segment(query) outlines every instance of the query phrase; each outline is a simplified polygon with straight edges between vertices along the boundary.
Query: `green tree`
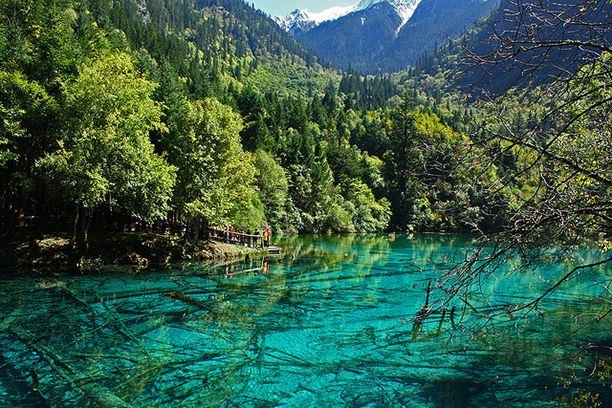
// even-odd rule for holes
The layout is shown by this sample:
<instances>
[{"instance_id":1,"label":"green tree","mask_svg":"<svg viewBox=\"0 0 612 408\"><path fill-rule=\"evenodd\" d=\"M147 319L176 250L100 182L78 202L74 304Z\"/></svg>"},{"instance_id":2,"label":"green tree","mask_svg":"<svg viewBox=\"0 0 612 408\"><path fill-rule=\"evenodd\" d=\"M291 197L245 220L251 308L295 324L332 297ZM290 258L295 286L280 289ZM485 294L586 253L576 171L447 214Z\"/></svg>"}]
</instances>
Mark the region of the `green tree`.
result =
<instances>
[{"instance_id":1,"label":"green tree","mask_svg":"<svg viewBox=\"0 0 612 408\"><path fill-rule=\"evenodd\" d=\"M110 212L118 208L148 221L164 216L169 209L176 169L166 163L165 159L155 153L148 134L153 130L162 130L164 126L161 121L162 111L160 105L151 99L155 84L140 77L136 71L129 55L121 53L104 53L94 60L80 67L78 78L65 86L65 117L68 126L60 141L57 151L48 155L39 161L40 168L49 176L50 182L56 183L64 190L65 198L75 205L75 224L74 243L81 251L88 248L88 231L92 213L105 203Z\"/></svg>"},{"instance_id":2,"label":"green tree","mask_svg":"<svg viewBox=\"0 0 612 408\"><path fill-rule=\"evenodd\" d=\"M404 230L411 227L410 221L413 216L413 200L416 195L418 186L414 177L413 166L419 160L418 151L414 149L417 135L415 110L412 103L405 101L400 107L394 110L391 116L391 128L389 133L390 149L385 156L385 175L388 182L388 195L392 205L392 223L397 229Z\"/></svg>"},{"instance_id":3,"label":"green tree","mask_svg":"<svg viewBox=\"0 0 612 408\"><path fill-rule=\"evenodd\" d=\"M348 202L350 202L354 208L351 215L351 221L356 231L360 232L369 233L381 232L385 230L389 223L391 214L390 203L385 197L378 202L370 188L364 183L358 179L352 179L345 182L343 186L344 196Z\"/></svg>"},{"instance_id":4,"label":"green tree","mask_svg":"<svg viewBox=\"0 0 612 408\"><path fill-rule=\"evenodd\" d=\"M21 73L0 71L0 208L2 212L0 219L6 221L4 225L12 229L18 209L27 206L27 198L31 197L37 185L36 175L34 169L36 159L40 158L50 146L53 132L59 125L56 119L58 105L39 83L29 80Z\"/></svg>"},{"instance_id":5,"label":"green tree","mask_svg":"<svg viewBox=\"0 0 612 408\"><path fill-rule=\"evenodd\" d=\"M255 163L257 170L257 184L265 210L266 219L273 228L278 231L283 230L283 221L286 217L286 211L289 187L286 173L282 166L269 154L262 150L258 150L255 154Z\"/></svg>"},{"instance_id":6,"label":"green tree","mask_svg":"<svg viewBox=\"0 0 612 408\"><path fill-rule=\"evenodd\" d=\"M175 197L175 203L181 217L195 224L197 232L202 224L221 226L232 223L239 227L250 228L261 227L263 220L263 209L255 187L256 171L253 158L244 152L240 143L240 132L243 127L241 117L230 108L212 97L201 101L189 101L185 99L179 101L169 114L170 132L162 139L162 146L167 151L170 162L178 168L178 176Z\"/></svg>"}]
</instances>

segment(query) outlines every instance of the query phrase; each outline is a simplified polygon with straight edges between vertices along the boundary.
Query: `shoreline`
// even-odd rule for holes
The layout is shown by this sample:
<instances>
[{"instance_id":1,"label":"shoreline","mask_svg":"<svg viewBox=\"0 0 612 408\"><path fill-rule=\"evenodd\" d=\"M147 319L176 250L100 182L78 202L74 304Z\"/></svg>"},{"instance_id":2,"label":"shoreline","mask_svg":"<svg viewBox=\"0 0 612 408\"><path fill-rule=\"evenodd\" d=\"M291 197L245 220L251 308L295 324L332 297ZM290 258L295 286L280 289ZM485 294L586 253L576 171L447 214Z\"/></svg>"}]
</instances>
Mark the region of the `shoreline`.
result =
<instances>
[{"instance_id":1,"label":"shoreline","mask_svg":"<svg viewBox=\"0 0 612 408\"><path fill-rule=\"evenodd\" d=\"M54 233L52 234L35 234L19 235L11 239L0 240L0 276L11 276L29 274L42 275L99 273L111 267L126 267L135 272L156 267L164 267L183 262L220 262L239 261L247 256L262 253L261 250L211 240L189 241L176 236L151 233L109 233L91 234L90 239L90 250L85 254L79 255L71 248L70 233Z\"/></svg>"}]
</instances>

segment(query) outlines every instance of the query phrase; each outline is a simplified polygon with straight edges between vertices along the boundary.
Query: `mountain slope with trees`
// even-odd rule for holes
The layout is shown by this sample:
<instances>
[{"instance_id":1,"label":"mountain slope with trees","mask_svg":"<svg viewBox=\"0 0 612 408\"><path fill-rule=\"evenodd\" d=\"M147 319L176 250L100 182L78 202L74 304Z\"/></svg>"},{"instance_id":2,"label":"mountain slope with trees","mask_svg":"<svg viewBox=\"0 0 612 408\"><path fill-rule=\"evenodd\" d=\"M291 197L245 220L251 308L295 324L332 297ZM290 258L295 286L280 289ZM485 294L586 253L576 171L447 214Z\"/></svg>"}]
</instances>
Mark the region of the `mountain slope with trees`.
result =
<instances>
[{"instance_id":1,"label":"mountain slope with trees","mask_svg":"<svg viewBox=\"0 0 612 408\"><path fill-rule=\"evenodd\" d=\"M483 94L500 95L513 88L522 89L552 82L575 72L601 55L612 41L609 19L612 9L609 2L593 0L582 2L575 0L564 0L554 3L517 3L504 0L493 13L455 41L449 41L437 50L421 56L415 65L415 72L433 76L444 72L447 87L482 96ZM509 41L503 34L516 35L516 26L522 27L525 31L521 33L521 40Z\"/></svg>"},{"instance_id":2,"label":"mountain slope with trees","mask_svg":"<svg viewBox=\"0 0 612 408\"><path fill-rule=\"evenodd\" d=\"M309 54L298 55L299 45L260 13L241 2L199 3L202 8L192 8L191 3L79 2L59 0L48 4L34 0L27 2L4 1L0 28L2 127L1 144L3 228L9 232L33 219L39 229L75 229L75 246L86 249L88 231L135 221L151 223L161 220L183 223L194 237L206 226L233 224L244 229L260 228L267 221L280 231L352 231L362 228L385 229L389 218L388 202L374 195L360 176L376 174L377 161L369 161L363 153L341 144L337 138L348 138L352 116L343 117L334 87L335 75L318 67L307 69ZM296 68L304 72L306 82L316 85L317 75L324 75L327 94L312 86L297 86L294 93L260 87L249 79L260 70L267 76L280 70L288 75ZM339 152L348 150L356 168L350 179L333 173L326 155L333 149ZM236 67L254 66L254 73L241 75ZM256 40L249 30L249 24L260 25ZM343 188L358 182L360 193ZM297 50L294 55L278 38ZM275 201L264 192L274 192Z\"/></svg>"},{"instance_id":3,"label":"mountain slope with trees","mask_svg":"<svg viewBox=\"0 0 612 408\"><path fill-rule=\"evenodd\" d=\"M527 198L539 191L538 182L548 169L529 164L538 143L528 146L487 138L494 105L468 103L464 97L449 89L449 80L443 71L430 75L409 71L400 85L395 77L363 77L350 71L340 77L316 64L316 60L270 20L244 3L230 0L193 3L55 0L51 2L3 0L0 26L0 141L1 225L8 235L29 225L41 231L73 231L75 247L86 251L88 232L128 228L135 223L153 228L160 224L178 226L185 237L200 239L209 227L223 227L230 224L245 230L257 230L268 224L282 232L375 232L386 231L487 232L503 230ZM538 124L550 101L534 103L530 112L521 111L519 100L508 95L504 106L517 108L505 111L516 125ZM290 90L267 79L280 70L296 86ZM579 132L592 136L588 121L580 123Z\"/></svg>"}]
</instances>

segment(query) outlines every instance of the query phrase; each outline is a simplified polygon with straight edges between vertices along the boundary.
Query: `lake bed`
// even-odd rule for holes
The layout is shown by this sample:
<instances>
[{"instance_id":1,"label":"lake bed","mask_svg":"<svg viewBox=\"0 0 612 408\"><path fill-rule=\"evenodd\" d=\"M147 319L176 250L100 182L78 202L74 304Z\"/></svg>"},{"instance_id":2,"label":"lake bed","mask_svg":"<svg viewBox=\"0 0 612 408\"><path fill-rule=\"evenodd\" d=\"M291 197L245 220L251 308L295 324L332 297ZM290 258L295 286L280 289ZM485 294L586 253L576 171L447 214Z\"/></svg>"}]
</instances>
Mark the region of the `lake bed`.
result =
<instances>
[{"instance_id":1,"label":"lake bed","mask_svg":"<svg viewBox=\"0 0 612 408\"><path fill-rule=\"evenodd\" d=\"M560 401L583 391L599 392L603 401L610 402L610 388L592 374L599 361L609 361L612 336L610 315L597 320L609 307L610 297L599 297L611 274L604 266L583 271L542 301L538 308L522 319L503 310L537 297L573 264L598 255L597 251L577 250L565 264L543 263L527 273L513 272L513 259L474 289L467 299L457 299L438 310L443 294L436 286L454 260L460 259L475 246L471 236L392 236L332 236L291 238L278 242L286 250L283 258L253 259L230 265L193 264L133 274L129 270L96 275L47 278L16 277L0 281L0 406L76 406L103 404L110 406L267 406L444 407L517 405L524 406L558 406ZM432 312L418 325L414 319L425 305L428 284L432 283Z\"/></svg>"}]
</instances>

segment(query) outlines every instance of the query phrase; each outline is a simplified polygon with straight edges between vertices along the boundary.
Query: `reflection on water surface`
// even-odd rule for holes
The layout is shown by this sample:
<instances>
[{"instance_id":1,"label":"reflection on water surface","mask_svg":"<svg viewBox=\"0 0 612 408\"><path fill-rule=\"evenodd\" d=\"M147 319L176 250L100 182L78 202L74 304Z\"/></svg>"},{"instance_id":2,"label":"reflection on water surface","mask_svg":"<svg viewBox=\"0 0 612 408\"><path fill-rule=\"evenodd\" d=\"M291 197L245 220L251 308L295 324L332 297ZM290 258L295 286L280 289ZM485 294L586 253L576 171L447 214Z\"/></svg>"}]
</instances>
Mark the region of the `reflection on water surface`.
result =
<instances>
[{"instance_id":1,"label":"reflection on water surface","mask_svg":"<svg viewBox=\"0 0 612 408\"><path fill-rule=\"evenodd\" d=\"M604 267L586 270L545 301L529 319L513 320L511 314L499 319L507 321L476 332L472 330L488 314L504 310L504 305L535 297L547 283L564 273L568 265L542 264L535 272L516 276L501 270L483 284L468 303L433 312L419 326L412 321L424 304L428 282L440 277L442 267L471 247L470 239L458 236L422 236L412 239L401 237L301 237L282 242L288 253L283 259L266 261L259 259L225 267L196 265L135 275L129 273L52 279L20 278L0 281L0 406L256 406L372 406L443 407L519 405L526 406L558 406L557 399L585 388L601 392L605 403L611 401L600 381L589 375L609 344L612 337L609 316L584 330L583 326L608 307L603 300L595 300L611 272ZM575 256L586 258L593 255L584 250Z\"/></svg>"}]
</instances>

